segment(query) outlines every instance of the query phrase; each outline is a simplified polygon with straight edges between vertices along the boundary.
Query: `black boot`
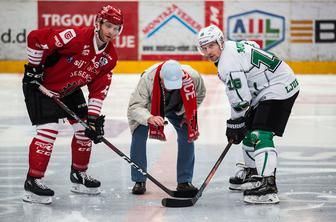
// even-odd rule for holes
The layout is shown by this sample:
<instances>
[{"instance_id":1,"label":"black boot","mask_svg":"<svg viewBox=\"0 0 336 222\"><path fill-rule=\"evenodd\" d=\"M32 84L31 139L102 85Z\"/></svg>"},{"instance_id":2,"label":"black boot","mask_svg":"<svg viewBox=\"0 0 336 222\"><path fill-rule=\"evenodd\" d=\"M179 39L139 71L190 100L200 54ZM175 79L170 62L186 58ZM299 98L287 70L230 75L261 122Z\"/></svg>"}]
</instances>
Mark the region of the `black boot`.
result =
<instances>
[{"instance_id":1,"label":"black boot","mask_svg":"<svg viewBox=\"0 0 336 222\"><path fill-rule=\"evenodd\" d=\"M71 169L70 178L71 181L73 186L72 185L71 191L76 193L89 194L98 194L101 192L99 188L101 185L100 181L97 180L90 176L84 171L80 171L76 170L72 167Z\"/></svg>"},{"instance_id":2,"label":"black boot","mask_svg":"<svg viewBox=\"0 0 336 222\"><path fill-rule=\"evenodd\" d=\"M132 194L139 195L141 195L145 193L146 191L146 183L144 182L136 182L132 190Z\"/></svg>"},{"instance_id":3,"label":"black boot","mask_svg":"<svg viewBox=\"0 0 336 222\"><path fill-rule=\"evenodd\" d=\"M249 168L242 164L237 164L237 166L241 168L236 174L234 177L230 177L229 180L230 186L229 184L229 189L232 190L244 191L245 190L254 188L254 185L257 181L251 176L257 175L257 171L256 168Z\"/></svg>"},{"instance_id":4,"label":"black boot","mask_svg":"<svg viewBox=\"0 0 336 222\"><path fill-rule=\"evenodd\" d=\"M199 189L194 186L193 185L193 184L189 182L184 182L186 183L178 183L176 190L179 191L195 191L197 192L198 190Z\"/></svg>"},{"instance_id":5,"label":"black boot","mask_svg":"<svg viewBox=\"0 0 336 222\"><path fill-rule=\"evenodd\" d=\"M35 178L28 175L27 174L27 178L24 185L24 189L27 191L39 196L54 196L54 191L52 190L42 183L40 178Z\"/></svg>"},{"instance_id":6,"label":"black boot","mask_svg":"<svg viewBox=\"0 0 336 222\"><path fill-rule=\"evenodd\" d=\"M23 197L23 201L28 202L44 204L48 204L52 203L52 198L54 195L54 191L49 188L45 185L43 183L40 178L30 177L32 176L27 175L26 182L25 180L24 187L26 193Z\"/></svg>"},{"instance_id":7,"label":"black boot","mask_svg":"<svg viewBox=\"0 0 336 222\"><path fill-rule=\"evenodd\" d=\"M275 180L275 176L268 176L266 177L262 177L261 181L260 181L256 184L259 185L255 188L250 190L245 190L244 193L244 201L248 203L259 203L264 204L262 203L268 204L279 203L279 199L277 195L278 192Z\"/></svg>"}]
</instances>

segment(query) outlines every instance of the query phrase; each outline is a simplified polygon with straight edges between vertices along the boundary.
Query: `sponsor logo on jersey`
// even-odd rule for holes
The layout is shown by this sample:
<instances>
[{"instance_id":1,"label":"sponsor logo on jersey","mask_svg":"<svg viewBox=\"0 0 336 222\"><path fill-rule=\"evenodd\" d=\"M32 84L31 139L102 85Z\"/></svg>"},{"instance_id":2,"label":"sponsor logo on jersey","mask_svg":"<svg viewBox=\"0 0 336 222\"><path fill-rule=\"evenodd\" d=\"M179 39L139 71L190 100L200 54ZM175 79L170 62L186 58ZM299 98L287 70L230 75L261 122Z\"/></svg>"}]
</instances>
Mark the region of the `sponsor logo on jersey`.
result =
<instances>
[{"instance_id":1,"label":"sponsor logo on jersey","mask_svg":"<svg viewBox=\"0 0 336 222\"><path fill-rule=\"evenodd\" d=\"M84 45L83 52L82 50L82 55L85 56L89 55L90 52L89 47L91 46L87 45Z\"/></svg>"},{"instance_id":2,"label":"sponsor logo on jersey","mask_svg":"<svg viewBox=\"0 0 336 222\"><path fill-rule=\"evenodd\" d=\"M91 75L85 71L79 70L80 71L75 71L70 73L70 78L75 77L81 77L85 79L85 82L90 82L92 79Z\"/></svg>"},{"instance_id":3,"label":"sponsor logo on jersey","mask_svg":"<svg viewBox=\"0 0 336 222\"><path fill-rule=\"evenodd\" d=\"M99 67L99 62L96 62L96 56L94 56L94 57L91 61L93 64L94 68L98 69Z\"/></svg>"},{"instance_id":4,"label":"sponsor logo on jersey","mask_svg":"<svg viewBox=\"0 0 336 222\"><path fill-rule=\"evenodd\" d=\"M72 29L67 29L59 33L59 35L61 38L64 44L66 44L72 40L72 39L76 37L76 34L74 30Z\"/></svg>"},{"instance_id":5,"label":"sponsor logo on jersey","mask_svg":"<svg viewBox=\"0 0 336 222\"><path fill-rule=\"evenodd\" d=\"M87 67L87 71L92 72L95 74L99 73L98 72L98 70L94 67L90 65L88 66Z\"/></svg>"},{"instance_id":6,"label":"sponsor logo on jersey","mask_svg":"<svg viewBox=\"0 0 336 222\"><path fill-rule=\"evenodd\" d=\"M90 52L90 50L86 49L88 50L83 50L82 53L83 56L88 56Z\"/></svg>"},{"instance_id":7,"label":"sponsor logo on jersey","mask_svg":"<svg viewBox=\"0 0 336 222\"><path fill-rule=\"evenodd\" d=\"M69 57L66 57L67 62L70 63L72 62L74 58L71 56L67 56Z\"/></svg>"},{"instance_id":8,"label":"sponsor logo on jersey","mask_svg":"<svg viewBox=\"0 0 336 222\"><path fill-rule=\"evenodd\" d=\"M99 69L98 68L103 66L107 64L108 64L108 59L105 57L101 57L99 58L99 62L96 61L96 56L90 61L92 62L95 69Z\"/></svg>"},{"instance_id":9,"label":"sponsor logo on jersey","mask_svg":"<svg viewBox=\"0 0 336 222\"><path fill-rule=\"evenodd\" d=\"M99 61L99 63L100 67L105 65L108 64L108 59L104 57L101 57Z\"/></svg>"},{"instance_id":10,"label":"sponsor logo on jersey","mask_svg":"<svg viewBox=\"0 0 336 222\"><path fill-rule=\"evenodd\" d=\"M54 37L55 41L55 45L58 47L62 47L63 45L60 41L56 35Z\"/></svg>"},{"instance_id":11,"label":"sponsor logo on jersey","mask_svg":"<svg viewBox=\"0 0 336 222\"><path fill-rule=\"evenodd\" d=\"M79 68L80 68L84 65L83 64L87 63L85 61L81 60L75 60L74 65L78 67Z\"/></svg>"},{"instance_id":12,"label":"sponsor logo on jersey","mask_svg":"<svg viewBox=\"0 0 336 222\"><path fill-rule=\"evenodd\" d=\"M297 80L296 78L295 80L291 82L288 86L285 86L286 92L289 93L299 85L298 81Z\"/></svg>"},{"instance_id":13,"label":"sponsor logo on jersey","mask_svg":"<svg viewBox=\"0 0 336 222\"><path fill-rule=\"evenodd\" d=\"M110 60L112 60L112 58L108 53L104 52L102 54Z\"/></svg>"},{"instance_id":14,"label":"sponsor logo on jersey","mask_svg":"<svg viewBox=\"0 0 336 222\"><path fill-rule=\"evenodd\" d=\"M259 10L255 10L229 16L227 22L227 27L228 39L237 41L242 40L251 40L256 42L260 45L262 49L267 50L272 48L284 41L285 37L285 19L283 16L274 14Z\"/></svg>"}]
</instances>

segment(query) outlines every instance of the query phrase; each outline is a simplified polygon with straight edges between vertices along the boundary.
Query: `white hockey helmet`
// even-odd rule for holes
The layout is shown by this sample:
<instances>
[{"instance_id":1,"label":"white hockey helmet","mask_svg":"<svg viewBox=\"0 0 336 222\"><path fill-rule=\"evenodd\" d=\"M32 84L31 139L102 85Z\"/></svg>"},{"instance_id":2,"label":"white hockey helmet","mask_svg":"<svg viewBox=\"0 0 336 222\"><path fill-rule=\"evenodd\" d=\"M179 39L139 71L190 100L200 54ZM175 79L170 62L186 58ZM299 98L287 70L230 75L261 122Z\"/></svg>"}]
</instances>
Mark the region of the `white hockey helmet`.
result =
<instances>
[{"instance_id":1,"label":"white hockey helmet","mask_svg":"<svg viewBox=\"0 0 336 222\"><path fill-rule=\"evenodd\" d=\"M223 49L224 45L224 35L222 31L215 25L211 25L204 28L202 28L198 35L198 45L200 50L202 46L211 42L217 42L221 49Z\"/></svg>"}]
</instances>

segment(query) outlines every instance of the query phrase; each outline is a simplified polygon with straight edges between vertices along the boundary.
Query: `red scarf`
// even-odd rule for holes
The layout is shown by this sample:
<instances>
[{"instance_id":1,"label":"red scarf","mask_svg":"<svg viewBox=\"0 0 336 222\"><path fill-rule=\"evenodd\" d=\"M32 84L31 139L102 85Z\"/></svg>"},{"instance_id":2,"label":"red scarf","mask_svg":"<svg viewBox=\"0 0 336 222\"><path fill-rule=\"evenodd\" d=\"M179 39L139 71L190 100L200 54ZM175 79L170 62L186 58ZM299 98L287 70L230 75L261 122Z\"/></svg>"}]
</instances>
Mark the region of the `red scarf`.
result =
<instances>
[{"instance_id":1,"label":"red scarf","mask_svg":"<svg viewBox=\"0 0 336 222\"><path fill-rule=\"evenodd\" d=\"M197 139L199 135L198 129L197 118L197 105L195 87L192 79L187 72L183 71L184 73L182 80L182 87L180 90L180 92L185 110L186 118L186 122L188 129L188 141L189 143ZM165 114L161 113L161 103L164 101L161 98L160 75L160 71L164 62L158 66L155 74L152 94L151 107L151 114L154 116L161 116ZM166 141L166 138L164 132L164 126L155 126L149 123L149 137L155 139Z\"/></svg>"}]
</instances>

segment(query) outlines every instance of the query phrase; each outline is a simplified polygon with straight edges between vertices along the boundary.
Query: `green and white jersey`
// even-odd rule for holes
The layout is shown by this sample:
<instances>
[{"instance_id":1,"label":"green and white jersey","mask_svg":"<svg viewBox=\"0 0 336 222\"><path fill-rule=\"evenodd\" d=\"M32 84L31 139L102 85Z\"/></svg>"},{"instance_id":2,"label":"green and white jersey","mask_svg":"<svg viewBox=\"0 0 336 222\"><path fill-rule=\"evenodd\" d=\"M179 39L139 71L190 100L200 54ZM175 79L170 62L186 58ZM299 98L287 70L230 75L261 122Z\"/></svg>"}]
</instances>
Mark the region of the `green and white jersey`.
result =
<instances>
[{"instance_id":1,"label":"green and white jersey","mask_svg":"<svg viewBox=\"0 0 336 222\"><path fill-rule=\"evenodd\" d=\"M234 41L226 41L218 62L218 76L227 86L226 91L231 107L231 118L234 119L238 118L244 115L248 106L256 106L260 101L269 100L284 100L294 95L299 89L298 82L291 68L284 62L271 53L261 50L256 43L247 41L236 42Z\"/></svg>"}]
</instances>

